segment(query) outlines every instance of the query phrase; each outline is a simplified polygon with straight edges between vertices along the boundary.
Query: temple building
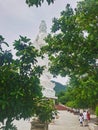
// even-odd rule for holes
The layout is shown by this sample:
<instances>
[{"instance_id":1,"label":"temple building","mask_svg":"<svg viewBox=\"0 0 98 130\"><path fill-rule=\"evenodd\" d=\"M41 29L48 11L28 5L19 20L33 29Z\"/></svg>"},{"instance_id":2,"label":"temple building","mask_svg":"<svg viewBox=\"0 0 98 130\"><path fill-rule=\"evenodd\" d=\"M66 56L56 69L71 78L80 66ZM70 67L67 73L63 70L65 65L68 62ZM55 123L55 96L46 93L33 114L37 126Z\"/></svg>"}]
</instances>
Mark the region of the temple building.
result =
<instances>
[{"instance_id":1,"label":"temple building","mask_svg":"<svg viewBox=\"0 0 98 130\"><path fill-rule=\"evenodd\" d=\"M46 53L44 56L44 59L38 58L38 64L44 66L45 66L44 72L43 73L40 78L41 84L43 88L42 87L42 92L44 97L49 98L56 99L54 87L55 87L55 84L51 82L52 77L53 78L52 74L50 74L50 72L48 70L48 65L49 63L48 56ZM39 32L34 42L34 46L38 49L40 50L41 47L47 44L45 43L44 39L47 35L47 28L46 24L44 20L42 20L40 25L39 28Z\"/></svg>"}]
</instances>

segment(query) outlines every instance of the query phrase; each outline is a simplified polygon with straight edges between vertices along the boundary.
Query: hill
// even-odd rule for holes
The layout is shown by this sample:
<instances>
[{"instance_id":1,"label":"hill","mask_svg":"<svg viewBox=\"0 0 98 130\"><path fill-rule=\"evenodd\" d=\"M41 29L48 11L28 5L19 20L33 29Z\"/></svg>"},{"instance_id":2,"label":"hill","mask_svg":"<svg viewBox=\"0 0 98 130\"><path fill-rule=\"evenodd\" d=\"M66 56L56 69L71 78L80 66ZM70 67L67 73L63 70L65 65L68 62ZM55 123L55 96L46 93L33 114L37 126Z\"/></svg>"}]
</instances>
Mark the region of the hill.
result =
<instances>
[{"instance_id":1,"label":"hill","mask_svg":"<svg viewBox=\"0 0 98 130\"><path fill-rule=\"evenodd\" d=\"M55 83L55 85L54 89L56 93L56 95L60 93L61 91L65 91L66 90L66 86L58 82L52 80L51 82Z\"/></svg>"}]
</instances>

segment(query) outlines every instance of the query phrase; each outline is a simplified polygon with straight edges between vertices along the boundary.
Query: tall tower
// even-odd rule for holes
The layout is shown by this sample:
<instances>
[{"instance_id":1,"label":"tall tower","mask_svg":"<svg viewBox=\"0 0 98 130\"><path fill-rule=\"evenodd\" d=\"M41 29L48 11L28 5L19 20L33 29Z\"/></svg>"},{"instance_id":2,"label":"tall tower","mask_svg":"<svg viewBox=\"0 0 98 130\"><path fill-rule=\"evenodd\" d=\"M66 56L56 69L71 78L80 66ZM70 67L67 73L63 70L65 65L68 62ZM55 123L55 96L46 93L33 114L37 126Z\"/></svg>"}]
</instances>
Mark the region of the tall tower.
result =
<instances>
[{"instance_id":1,"label":"tall tower","mask_svg":"<svg viewBox=\"0 0 98 130\"><path fill-rule=\"evenodd\" d=\"M55 89L54 91L55 84L51 82L52 76L48 70L48 62L49 64L48 56L46 53L44 56L44 59L38 58L38 64L43 65L41 66L45 66L45 70L44 71L40 78L41 84L43 88L42 89L43 96L47 98L51 98L56 99L55 94ZM44 20L42 20L40 25L39 28L39 32L34 42L34 46L38 49L39 49L39 51L42 46L46 45L46 44L44 40L44 39L47 35L47 28L46 24Z\"/></svg>"}]
</instances>

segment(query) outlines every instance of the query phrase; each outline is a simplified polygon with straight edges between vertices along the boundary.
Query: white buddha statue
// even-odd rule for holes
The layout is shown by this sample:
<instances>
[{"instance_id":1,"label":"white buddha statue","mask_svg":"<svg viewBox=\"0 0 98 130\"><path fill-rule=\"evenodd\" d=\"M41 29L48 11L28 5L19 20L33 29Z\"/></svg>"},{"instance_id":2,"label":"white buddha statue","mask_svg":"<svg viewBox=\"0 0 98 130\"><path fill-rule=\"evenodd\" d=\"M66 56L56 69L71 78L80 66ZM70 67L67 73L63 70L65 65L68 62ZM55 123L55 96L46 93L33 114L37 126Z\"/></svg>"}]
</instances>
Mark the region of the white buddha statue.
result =
<instances>
[{"instance_id":1,"label":"white buddha statue","mask_svg":"<svg viewBox=\"0 0 98 130\"><path fill-rule=\"evenodd\" d=\"M45 71L44 69L43 73L40 78L41 84L43 87L42 91L43 95L44 96L48 98L55 98L53 99L57 98L55 96L55 91L54 90L55 84L51 82L52 77L53 77L48 70L48 65L49 63L48 56L46 53L44 56L45 58L44 59L38 58L38 64L43 65L41 66L45 66ZM40 50L41 47L47 44L45 43L44 39L47 35L47 28L46 24L44 20L42 20L40 25L39 28L39 34L38 34L36 39L34 43L35 47Z\"/></svg>"}]
</instances>

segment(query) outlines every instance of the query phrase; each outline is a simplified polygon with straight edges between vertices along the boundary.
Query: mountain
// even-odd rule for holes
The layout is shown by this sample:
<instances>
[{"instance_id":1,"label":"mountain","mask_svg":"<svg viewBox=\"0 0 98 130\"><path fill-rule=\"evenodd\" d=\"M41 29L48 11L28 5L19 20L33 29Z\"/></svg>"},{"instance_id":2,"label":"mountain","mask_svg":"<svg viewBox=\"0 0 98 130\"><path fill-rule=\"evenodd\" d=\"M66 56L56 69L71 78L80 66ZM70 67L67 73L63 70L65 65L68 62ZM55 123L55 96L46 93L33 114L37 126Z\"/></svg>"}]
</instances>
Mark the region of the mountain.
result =
<instances>
[{"instance_id":1,"label":"mountain","mask_svg":"<svg viewBox=\"0 0 98 130\"><path fill-rule=\"evenodd\" d=\"M60 93L61 92L66 90L66 86L58 82L52 80L51 82L55 83L55 85L54 89L56 93L56 95Z\"/></svg>"}]
</instances>

